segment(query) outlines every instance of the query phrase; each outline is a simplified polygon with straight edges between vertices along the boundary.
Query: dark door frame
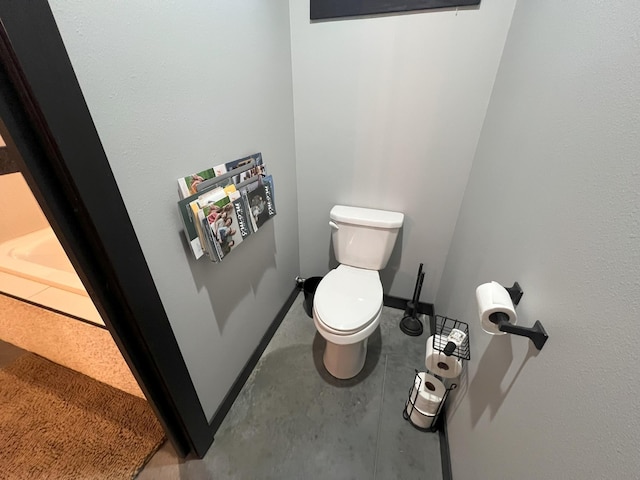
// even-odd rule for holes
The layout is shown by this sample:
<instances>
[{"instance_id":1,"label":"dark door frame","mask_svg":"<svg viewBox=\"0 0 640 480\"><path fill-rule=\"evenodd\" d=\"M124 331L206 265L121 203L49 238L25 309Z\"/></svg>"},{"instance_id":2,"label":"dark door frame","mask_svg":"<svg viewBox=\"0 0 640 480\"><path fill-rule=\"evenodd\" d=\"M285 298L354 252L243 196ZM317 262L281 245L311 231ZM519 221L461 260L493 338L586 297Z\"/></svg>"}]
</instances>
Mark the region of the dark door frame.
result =
<instances>
[{"instance_id":1,"label":"dark door frame","mask_svg":"<svg viewBox=\"0 0 640 480\"><path fill-rule=\"evenodd\" d=\"M190 451L202 458L213 441L214 429L207 420L184 361L85 101L48 3L44 0L31 0L27 2L0 2L0 132L5 138L10 154L17 159L28 183L82 280L120 350L178 453L185 457Z\"/></svg>"}]
</instances>

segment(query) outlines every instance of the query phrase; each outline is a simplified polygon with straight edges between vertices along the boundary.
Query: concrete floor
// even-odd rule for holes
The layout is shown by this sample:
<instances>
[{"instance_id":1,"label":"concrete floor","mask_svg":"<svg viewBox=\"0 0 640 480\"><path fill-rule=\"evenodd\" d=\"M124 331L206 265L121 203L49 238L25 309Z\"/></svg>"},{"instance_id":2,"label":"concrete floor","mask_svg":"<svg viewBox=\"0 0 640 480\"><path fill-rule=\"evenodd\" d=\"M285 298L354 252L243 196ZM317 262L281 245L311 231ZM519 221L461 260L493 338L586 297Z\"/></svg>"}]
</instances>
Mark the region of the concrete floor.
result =
<instances>
[{"instance_id":1,"label":"concrete floor","mask_svg":"<svg viewBox=\"0 0 640 480\"><path fill-rule=\"evenodd\" d=\"M369 339L368 355L364 369L356 378L345 381L336 380L327 373L322 364L324 341L316 332L313 322L303 311L301 294L286 316L218 431L211 449L203 459L178 459L170 445L166 444L158 451L139 475L138 480L187 479L418 479L442 479L440 451L438 434L420 432L403 419L402 411L414 377L414 369L424 370L426 333L417 338L404 335L397 326L404 312L388 308L383 309L380 328Z\"/></svg>"}]
</instances>

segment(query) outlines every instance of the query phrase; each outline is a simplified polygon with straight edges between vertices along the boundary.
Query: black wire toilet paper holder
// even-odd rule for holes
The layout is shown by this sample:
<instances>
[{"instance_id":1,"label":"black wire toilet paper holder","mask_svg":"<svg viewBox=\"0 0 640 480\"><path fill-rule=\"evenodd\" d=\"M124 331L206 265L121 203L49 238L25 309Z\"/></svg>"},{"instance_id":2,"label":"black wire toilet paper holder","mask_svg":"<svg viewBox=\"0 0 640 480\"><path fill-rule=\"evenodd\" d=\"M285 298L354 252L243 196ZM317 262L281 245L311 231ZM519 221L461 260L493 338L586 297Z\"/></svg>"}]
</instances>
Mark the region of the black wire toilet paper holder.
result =
<instances>
[{"instance_id":1,"label":"black wire toilet paper holder","mask_svg":"<svg viewBox=\"0 0 640 480\"><path fill-rule=\"evenodd\" d=\"M528 337L533 343L538 350L542 349L548 338L548 334L539 320L534 323L533 327L526 327L510 324L508 314L500 312L496 312L489 315L489 320L493 323L497 325L499 330L503 332L515 335ZM523 295L523 291L518 282L514 282L514 285L505 289L509 294L514 305L518 305Z\"/></svg>"},{"instance_id":2,"label":"black wire toilet paper holder","mask_svg":"<svg viewBox=\"0 0 640 480\"><path fill-rule=\"evenodd\" d=\"M469 335L469 324L449 317L438 315L434 315L431 319L430 329L433 333L430 339L434 352L438 351L447 356L453 356L459 358L463 363L470 360ZM464 335L464 340L457 346L454 342L448 341L448 336L455 330L460 330Z\"/></svg>"},{"instance_id":3,"label":"black wire toilet paper holder","mask_svg":"<svg viewBox=\"0 0 640 480\"><path fill-rule=\"evenodd\" d=\"M419 371L415 369L414 383L409 391L409 395L403 410L403 418L408 421L415 428L421 431L428 432L433 432L437 430L439 425L439 420L442 413L444 405L449 394L453 390L457 388L457 383L452 383L447 387L445 385L445 391L434 415L429 415L422 412L415 406L415 402L418 396L417 391L419 391L423 384L423 380L419 375ZM415 423L411 416L416 415L426 420L425 424L429 423L428 427L423 427ZM417 389L415 396L414 393L414 389ZM439 379L437 375L434 376Z\"/></svg>"},{"instance_id":4,"label":"black wire toilet paper holder","mask_svg":"<svg viewBox=\"0 0 640 480\"><path fill-rule=\"evenodd\" d=\"M457 357L462 363L461 373L465 362L470 360L469 335L469 327L467 323L439 315L431 316L430 330L434 333L428 341L432 342L433 351L437 351L448 357ZM445 391L439 404L435 415L429 415L422 412L415 406L415 400L412 400L414 388L421 389L423 382L418 370L415 370L414 382L409 391L409 395L403 410L403 418L409 422L416 429L426 432L433 432L438 430L440 417L449 393L457 388L457 383L452 382L446 387L447 380L427 369L427 373L442 381L445 386ZM464 335L464 339L458 345L448 340L449 336L455 330L460 330ZM419 426L412 420L412 415L417 415L425 420L424 425L431 419L428 427ZM417 393L414 398L417 399Z\"/></svg>"}]
</instances>

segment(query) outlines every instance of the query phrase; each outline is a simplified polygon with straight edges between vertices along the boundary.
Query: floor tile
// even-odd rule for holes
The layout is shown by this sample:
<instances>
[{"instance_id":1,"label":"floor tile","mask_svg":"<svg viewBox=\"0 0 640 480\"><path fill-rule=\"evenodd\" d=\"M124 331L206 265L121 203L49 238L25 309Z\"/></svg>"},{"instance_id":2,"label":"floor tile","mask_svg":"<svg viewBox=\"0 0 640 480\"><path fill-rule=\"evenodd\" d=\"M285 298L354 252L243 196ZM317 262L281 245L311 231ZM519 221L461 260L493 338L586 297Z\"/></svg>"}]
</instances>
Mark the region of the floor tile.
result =
<instances>
[{"instance_id":1,"label":"floor tile","mask_svg":"<svg viewBox=\"0 0 640 480\"><path fill-rule=\"evenodd\" d=\"M104 322L96 309L92 300L87 296L80 295L53 287L50 287L28 298L32 302L87 320L98 325L104 326Z\"/></svg>"},{"instance_id":2,"label":"floor tile","mask_svg":"<svg viewBox=\"0 0 640 480\"><path fill-rule=\"evenodd\" d=\"M48 288L48 286L41 283L0 271L0 291L20 298L28 298Z\"/></svg>"}]
</instances>

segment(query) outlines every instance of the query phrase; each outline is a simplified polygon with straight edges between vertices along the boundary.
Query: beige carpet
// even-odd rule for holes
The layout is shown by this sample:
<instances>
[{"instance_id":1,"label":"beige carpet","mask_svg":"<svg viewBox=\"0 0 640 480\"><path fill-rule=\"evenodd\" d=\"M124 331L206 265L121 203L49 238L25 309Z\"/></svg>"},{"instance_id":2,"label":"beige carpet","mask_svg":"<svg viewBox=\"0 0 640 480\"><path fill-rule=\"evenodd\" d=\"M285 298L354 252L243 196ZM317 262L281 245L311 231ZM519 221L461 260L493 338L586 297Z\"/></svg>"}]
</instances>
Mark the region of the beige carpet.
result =
<instances>
[{"instance_id":1,"label":"beige carpet","mask_svg":"<svg viewBox=\"0 0 640 480\"><path fill-rule=\"evenodd\" d=\"M28 352L0 370L0 479L49 479L53 480L132 479L164 440L164 434L148 402Z\"/></svg>"},{"instance_id":2,"label":"beige carpet","mask_svg":"<svg viewBox=\"0 0 640 480\"><path fill-rule=\"evenodd\" d=\"M49 311L4 295L0 294L0 339L26 350L35 353L62 365L137 396L144 398L143 394L108 330L76 320L67 316Z\"/></svg>"}]
</instances>

